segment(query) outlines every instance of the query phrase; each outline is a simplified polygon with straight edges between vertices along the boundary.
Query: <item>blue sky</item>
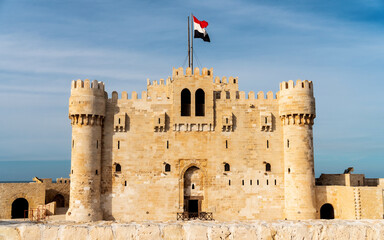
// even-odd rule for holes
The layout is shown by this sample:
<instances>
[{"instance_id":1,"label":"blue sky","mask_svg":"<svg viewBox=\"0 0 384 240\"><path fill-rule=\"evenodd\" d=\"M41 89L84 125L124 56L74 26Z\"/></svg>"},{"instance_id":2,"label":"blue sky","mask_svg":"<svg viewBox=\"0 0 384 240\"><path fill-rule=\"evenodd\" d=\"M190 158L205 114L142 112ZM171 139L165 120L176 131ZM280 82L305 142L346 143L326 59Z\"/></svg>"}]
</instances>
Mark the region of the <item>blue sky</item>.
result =
<instances>
[{"instance_id":1,"label":"blue sky","mask_svg":"<svg viewBox=\"0 0 384 240\"><path fill-rule=\"evenodd\" d=\"M61 167L61 173L56 171L55 164L40 164L48 172L68 176L69 171L71 127L67 115L71 79L96 79L105 82L107 91L145 91L147 77L153 80L169 77L172 67L185 66L186 52L186 17L192 12L201 20L207 20L211 44L195 40L195 49L200 65L214 68L214 76L239 76L240 91L277 91L280 81L307 79L314 82L317 111L314 130L316 176L322 173L341 173L346 167L355 166L355 173L364 173L369 177L384 177L384 101L382 95L384 87L384 2L373 0L307 1L302 0L266 1L141 1L66 1L53 0L18 1L0 0L0 180L23 179L30 168L23 161L49 161L66 162L66 167ZM8 166L17 166L25 172L7 171Z\"/></svg>"}]
</instances>

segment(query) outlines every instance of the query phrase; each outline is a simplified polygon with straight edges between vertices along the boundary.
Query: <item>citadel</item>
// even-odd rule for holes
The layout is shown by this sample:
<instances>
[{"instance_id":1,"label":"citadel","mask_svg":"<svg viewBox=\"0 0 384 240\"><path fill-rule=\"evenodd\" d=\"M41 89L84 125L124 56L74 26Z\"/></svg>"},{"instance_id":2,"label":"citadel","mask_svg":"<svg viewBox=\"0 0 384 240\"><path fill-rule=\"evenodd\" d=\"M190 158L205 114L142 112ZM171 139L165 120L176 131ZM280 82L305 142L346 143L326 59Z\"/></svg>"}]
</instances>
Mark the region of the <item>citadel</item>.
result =
<instances>
[{"instance_id":1,"label":"citadel","mask_svg":"<svg viewBox=\"0 0 384 240\"><path fill-rule=\"evenodd\" d=\"M70 179L57 179L56 184L50 179L35 178L33 183L0 183L0 219L19 218L34 214L34 208L56 214L56 206L68 221L85 222L104 220L113 220L119 222L148 221L167 221L196 219L224 221L332 219L383 219L384 179L365 178L364 174L352 174L352 169L348 169L342 174L323 174L316 180L314 173L313 127L316 114L313 82L305 80L281 82L278 93L269 92L247 93L238 90L239 78L213 77L213 69L174 68L171 77L151 82L147 79L147 91L143 91L140 96L134 91L129 95L124 91L120 95L114 91L109 98L103 82L86 80L72 81L69 103L69 116L72 128Z\"/></svg>"},{"instance_id":2,"label":"citadel","mask_svg":"<svg viewBox=\"0 0 384 240\"><path fill-rule=\"evenodd\" d=\"M367 218L378 219L383 218L383 179L367 179L361 174L324 174L314 182L313 126L316 115L312 81L280 82L280 91L276 93L250 92L246 94L238 89L239 78L213 77L213 69L173 68L172 77L147 83L147 91L141 92L141 97L134 91L129 97L127 92L113 92L109 99L103 82L84 80L72 81L69 111L72 127L72 147L70 201L66 216L67 220L80 221L113 220L119 221L174 220L178 217L205 216L220 221L265 219L265 220L284 219L293 220L327 218L356 219Z\"/></svg>"}]
</instances>

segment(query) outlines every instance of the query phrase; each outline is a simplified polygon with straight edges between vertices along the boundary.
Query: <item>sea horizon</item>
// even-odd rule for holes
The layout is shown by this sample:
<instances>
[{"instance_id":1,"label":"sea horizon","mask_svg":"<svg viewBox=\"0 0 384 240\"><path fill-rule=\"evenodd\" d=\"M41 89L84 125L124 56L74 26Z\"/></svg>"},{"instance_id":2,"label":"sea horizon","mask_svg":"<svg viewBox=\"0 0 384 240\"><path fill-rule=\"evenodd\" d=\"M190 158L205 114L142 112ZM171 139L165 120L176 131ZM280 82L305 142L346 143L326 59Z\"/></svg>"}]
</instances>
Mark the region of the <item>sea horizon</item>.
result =
<instances>
[{"instance_id":1,"label":"sea horizon","mask_svg":"<svg viewBox=\"0 0 384 240\"><path fill-rule=\"evenodd\" d=\"M44 178L51 178L54 182L58 178L69 178L71 162L70 160L15 160L11 161L7 160L5 161L0 161L0 183L23 182L33 182L33 177Z\"/></svg>"}]
</instances>

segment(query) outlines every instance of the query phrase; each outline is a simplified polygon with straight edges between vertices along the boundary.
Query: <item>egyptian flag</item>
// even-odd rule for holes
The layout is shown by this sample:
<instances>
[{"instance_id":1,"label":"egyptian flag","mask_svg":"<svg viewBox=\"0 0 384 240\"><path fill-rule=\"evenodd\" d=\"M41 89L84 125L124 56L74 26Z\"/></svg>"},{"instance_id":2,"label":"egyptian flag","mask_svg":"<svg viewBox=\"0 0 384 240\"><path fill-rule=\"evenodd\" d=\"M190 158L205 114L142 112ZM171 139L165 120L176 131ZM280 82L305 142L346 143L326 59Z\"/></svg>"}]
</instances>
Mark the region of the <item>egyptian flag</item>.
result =
<instances>
[{"instance_id":1,"label":"egyptian flag","mask_svg":"<svg viewBox=\"0 0 384 240\"><path fill-rule=\"evenodd\" d=\"M201 38L206 42L210 42L210 39L208 33L207 33L205 28L208 26L208 22L204 21L200 21L194 16L193 15L194 23L194 38Z\"/></svg>"}]
</instances>

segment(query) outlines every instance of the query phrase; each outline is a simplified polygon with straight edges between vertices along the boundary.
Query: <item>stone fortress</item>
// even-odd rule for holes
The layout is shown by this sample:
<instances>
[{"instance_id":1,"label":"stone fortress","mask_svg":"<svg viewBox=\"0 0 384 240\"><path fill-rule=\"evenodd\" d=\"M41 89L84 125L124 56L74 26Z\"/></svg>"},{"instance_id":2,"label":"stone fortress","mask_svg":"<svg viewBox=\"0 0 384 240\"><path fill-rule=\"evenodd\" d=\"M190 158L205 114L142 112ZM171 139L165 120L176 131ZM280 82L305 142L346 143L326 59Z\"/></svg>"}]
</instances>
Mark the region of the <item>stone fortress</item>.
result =
<instances>
[{"instance_id":1,"label":"stone fortress","mask_svg":"<svg viewBox=\"0 0 384 240\"><path fill-rule=\"evenodd\" d=\"M282 82L278 93L248 92L248 96L238 88L238 78L213 77L213 69L185 69L179 68L172 71L172 77L147 83L147 91L143 91L140 98L135 91L128 97L127 92L113 92L109 99L103 82L84 80L72 81L69 111L72 128L72 144L70 197L69 208L66 214L66 220L82 222L102 220L114 220L123 222L152 220L161 221L176 220L177 216L210 214L215 220L223 221L264 219L268 220L283 219L294 220L328 218L351 219L383 219L383 193L384 181L380 179L367 179L361 174L323 174L315 183L313 144L313 126L316 115L313 82L305 80Z\"/></svg>"}]
</instances>

